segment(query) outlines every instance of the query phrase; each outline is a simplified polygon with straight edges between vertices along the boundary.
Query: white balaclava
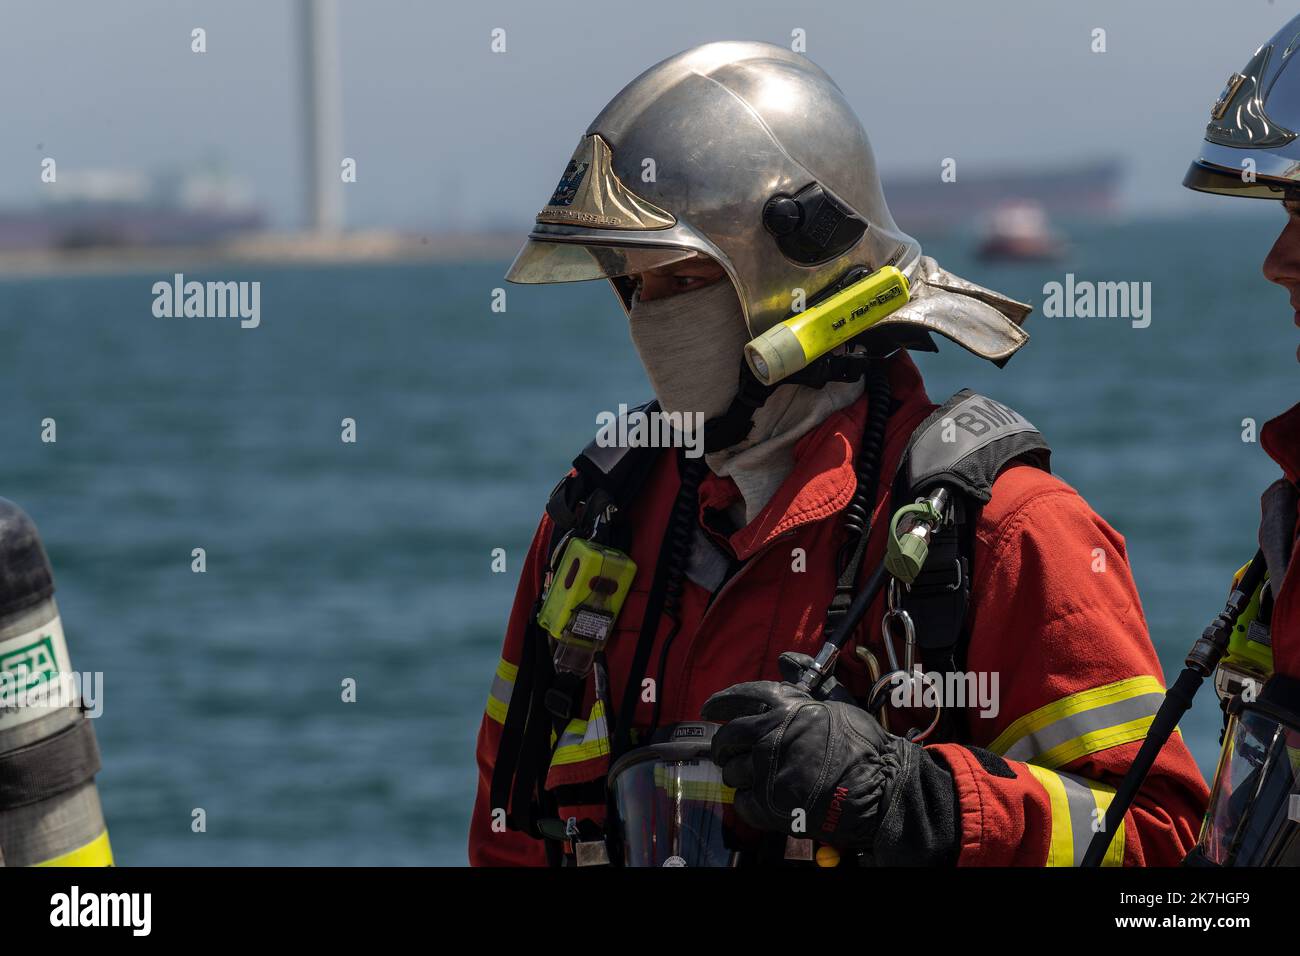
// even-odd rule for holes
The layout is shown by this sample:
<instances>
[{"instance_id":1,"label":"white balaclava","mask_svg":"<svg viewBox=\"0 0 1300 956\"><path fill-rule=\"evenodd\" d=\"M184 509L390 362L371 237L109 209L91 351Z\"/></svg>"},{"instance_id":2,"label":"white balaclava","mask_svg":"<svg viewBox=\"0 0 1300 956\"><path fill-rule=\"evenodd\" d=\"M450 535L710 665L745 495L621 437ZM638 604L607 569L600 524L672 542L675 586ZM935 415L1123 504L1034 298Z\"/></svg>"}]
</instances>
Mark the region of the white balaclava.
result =
<instances>
[{"instance_id":1,"label":"white balaclava","mask_svg":"<svg viewBox=\"0 0 1300 956\"><path fill-rule=\"evenodd\" d=\"M702 413L706 421L723 413L736 393L744 346L750 339L739 300L730 281L722 280L696 290L643 302L634 297L630 310L630 336L664 412ZM706 455L706 462L716 475L732 477L743 498L743 506L732 513L744 526L755 519L793 469L793 449L798 440L836 411L853 403L864 391L862 380L830 383L820 390L791 384L778 387L756 413L748 438L727 449Z\"/></svg>"}]
</instances>

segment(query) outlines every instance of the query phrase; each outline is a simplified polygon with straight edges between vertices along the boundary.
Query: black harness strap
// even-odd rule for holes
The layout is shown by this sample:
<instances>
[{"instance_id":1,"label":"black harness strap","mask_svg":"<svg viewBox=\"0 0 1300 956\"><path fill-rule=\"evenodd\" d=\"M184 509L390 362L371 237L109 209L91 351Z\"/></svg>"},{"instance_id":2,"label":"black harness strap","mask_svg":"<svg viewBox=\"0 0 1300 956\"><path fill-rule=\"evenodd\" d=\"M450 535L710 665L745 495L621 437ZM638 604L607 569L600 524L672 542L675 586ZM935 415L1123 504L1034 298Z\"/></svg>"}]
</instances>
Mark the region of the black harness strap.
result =
<instances>
[{"instance_id":1,"label":"black harness strap","mask_svg":"<svg viewBox=\"0 0 1300 956\"><path fill-rule=\"evenodd\" d=\"M869 366L867 373L868 419L855 468L857 488L844 513L844 523L847 535L838 560L839 573L835 593L827 609L825 634L836 634L840 624L852 603L862 561L870 535L872 515L879 486L886 427L894 409L891 389L886 369L879 366Z\"/></svg>"},{"instance_id":2,"label":"black harness strap","mask_svg":"<svg viewBox=\"0 0 1300 956\"><path fill-rule=\"evenodd\" d=\"M618 713L610 716L614 729L611 741L611 760L616 760L630 749L633 719L642 681L646 675L660 620L667 605L671 614L676 617L681 581L685 568L684 556L680 553L682 539L689 543L690 533L684 531L697 520L698 486L706 466L702 457L681 462L681 483L664 532L650 592ZM660 698L663 688L655 687L656 701Z\"/></svg>"},{"instance_id":3,"label":"black harness strap","mask_svg":"<svg viewBox=\"0 0 1300 956\"><path fill-rule=\"evenodd\" d=\"M549 637L536 622L542 599L539 594L528 617L516 678L502 731L490 785L491 808L505 810L507 826L539 838L546 837L550 854L554 835L543 831L554 812L555 799L544 790L545 777L552 754L551 735L561 733L575 694L581 692L582 683L556 684ZM597 536L607 541L622 534L620 515L631 504L650 473L662 449L611 447L592 441L573 462L574 472L557 483L545 508L554 525L547 553L549 565L567 534L592 535L597 519L609 513L612 519L601 525ZM659 408L654 400L628 412L652 414Z\"/></svg>"},{"instance_id":4,"label":"black harness strap","mask_svg":"<svg viewBox=\"0 0 1300 956\"><path fill-rule=\"evenodd\" d=\"M969 520L967 502L959 497L954 502L953 521L945 525L932 541L927 561L902 602L916 626L917 640L927 666L944 674L959 669L965 663L960 659L965 640L953 640L954 635L965 633L965 622L970 596L970 577L974 522Z\"/></svg>"},{"instance_id":5,"label":"black harness strap","mask_svg":"<svg viewBox=\"0 0 1300 956\"><path fill-rule=\"evenodd\" d=\"M968 501L959 496L953 499L954 517L932 540L927 561L900 603L914 623L922 659L928 671L945 675L965 670L965 654L969 641L968 615L975 521ZM954 739L962 729L959 714L950 707L943 707L936 733L935 740Z\"/></svg>"},{"instance_id":6,"label":"black harness strap","mask_svg":"<svg viewBox=\"0 0 1300 956\"><path fill-rule=\"evenodd\" d=\"M545 695L554 674L547 635L538 626L529 628L529 641L535 645L533 666L535 674L528 700L527 718L521 745L519 761L512 792L510 816L515 827L536 836L542 835L538 829L539 811L535 800L540 797L544 789L542 785L552 751L551 738L556 720L546 706Z\"/></svg>"},{"instance_id":7,"label":"black harness strap","mask_svg":"<svg viewBox=\"0 0 1300 956\"><path fill-rule=\"evenodd\" d=\"M1261 522L1259 527L1258 542L1267 563L1269 578L1276 588L1280 588L1284 579L1295 548L1296 517L1300 498L1300 490L1284 477L1271 484L1261 499Z\"/></svg>"},{"instance_id":8,"label":"black harness strap","mask_svg":"<svg viewBox=\"0 0 1300 956\"><path fill-rule=\"evenodd\" d=\"M508 822L514 829L527 829L527 820L517 827L512 816L517 810L511 807L514 784L521 757L526 725L531 715L534 680L537 668L535 662L537 643L534 633L537 628L535 621L541 603L537 600L530 613L516 676L499 743L490 786L491 805L493 812L505 810Z\"/></svg>"},{"instance_id":9,"label":"black harness strap","mask_svg":"<svg viewBox=\"0 0 1300 956\"><path fill-rule=\"evenodd\" d=\"M924 420L910 439L895 480L891 507L895 509L911 503L941 483L954 490L952 520L933 537L924 567L901 602L916 627L917 642L927 669L945 675L964 669L969 633L967 622L971 593L975 529L983 505L989 501L994 480L1012 463L1023 462L1050 472L1050 448L1035 427L1016 411L967 389L960 391ZM958 730L952 708L944 708L937 739L949 738Z\"/></svg>"}]
</instances>

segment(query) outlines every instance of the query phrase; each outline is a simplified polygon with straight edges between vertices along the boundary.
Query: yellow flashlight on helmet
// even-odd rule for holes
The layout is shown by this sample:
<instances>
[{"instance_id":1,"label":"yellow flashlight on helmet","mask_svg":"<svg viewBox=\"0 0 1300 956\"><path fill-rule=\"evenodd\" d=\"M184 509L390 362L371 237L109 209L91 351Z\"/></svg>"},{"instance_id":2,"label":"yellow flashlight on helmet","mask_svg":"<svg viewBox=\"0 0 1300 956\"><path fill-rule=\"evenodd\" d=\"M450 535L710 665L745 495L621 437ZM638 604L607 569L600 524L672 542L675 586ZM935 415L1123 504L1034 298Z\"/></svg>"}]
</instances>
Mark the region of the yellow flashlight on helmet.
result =
<instances>
[{"instance_id":1,"label":"yellow flashlight on helmet","mask_svg":"<svg viewBox=\"0 0 1300 956\"><path fill-rule=\"evenodd\" d=\"M909 284L903 273L893 266L885 266L822 301L783 321L750 341L745 347L745 358L756 377L765 385L773 385L798 371L828 352L863 332L898 309L908 301L910 294Z\"/></svg>"}]
</instances>

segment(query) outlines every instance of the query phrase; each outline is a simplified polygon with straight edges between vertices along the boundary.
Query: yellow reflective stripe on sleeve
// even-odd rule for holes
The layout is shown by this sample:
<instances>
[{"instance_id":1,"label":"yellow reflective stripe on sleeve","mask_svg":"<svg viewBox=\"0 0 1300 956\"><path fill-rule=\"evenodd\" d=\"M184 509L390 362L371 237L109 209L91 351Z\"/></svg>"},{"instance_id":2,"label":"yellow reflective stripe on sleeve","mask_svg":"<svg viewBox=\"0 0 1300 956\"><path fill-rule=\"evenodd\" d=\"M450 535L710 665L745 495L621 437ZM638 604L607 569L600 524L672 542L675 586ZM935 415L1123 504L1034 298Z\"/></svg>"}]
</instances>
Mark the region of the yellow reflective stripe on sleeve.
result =
<instances>
[{"instance_id":1,"label":"yellow reflective stripe on sleeve","mask_svg":"<svg viewBox=\"0 0 1300 956\"><path fill-rule=\"evenodd\" d=\"M106 867L114 865L108 834L106 830L88 844L56 857L33 865L37 867Z\"/></svg>"},{"instance_id":2,"label":"yellow reflective stripe on sleeve","mask_svg":"<svg viewBox=\"0 0 1300 956\"><path fill-rule=\"evenodd\" d=\"M486 712L489 717L498 723L504 724L518 671L518 667L502 658L497 667L487 701Z\"/></svg>"},{"instance_id":3,"label":"yellow reflective stripe on sleeve","mask_svg":"<svg viewBox=\"0 0 1300 956\"><path fill-rule=\"evenodd\" d=\"M587 720L574 719L570 721L564 732L560 737L551 762L552 766L572 764L608 754L610 750L607 725L602 702L597 700Z\"/></svg>"},{"instance_id":4,"label":"yellow reflective stripe on sleeve","mask_svg":"<svg viewBox=\"0 0 1300 956\"><path fill-rule=\"evenodd\" d=\"M1164 688L1155 676L1144 675L1119 681L1073 694L1024 715L1007 727L988 748L1008 759L1035 764L1050 769L1063 766L1083 756L1138 739L1144 736L1164 696Z\"/></svg>"},{"instance_id":5,"label":"yellow reflective stripe on sleeve","mask_svg":"<svg viewBox=\"0 0 1300 956\"><path fill-rule=\"evenodd\" d=\"M1027 768L1044 789L1049 799L1051 818L1051 826L1047 858L1044 865L1048 867L1063 867L1072 865L1073 847L1068 800L1064 786L1058 774L1027 764Z\"/></svg>"},{"instance_id":6,"label":"yellow reflective stripe on sleeve","mask_svg":"<svg viewBox=\"0 0 1300 956\"><path fill-rule=\"evenodd\" d=\"M1114 788L1072 774L1060 773L1027 763L1026 767L1048 795L1051 817L1048 853L1044 865L1050 867L1080 867L1094 832L1094 820L1100 820L1114 795ZM1125 830L1122 822L1103 860L1103 866L1122 866Z\"/></svg>"}]
</instances>

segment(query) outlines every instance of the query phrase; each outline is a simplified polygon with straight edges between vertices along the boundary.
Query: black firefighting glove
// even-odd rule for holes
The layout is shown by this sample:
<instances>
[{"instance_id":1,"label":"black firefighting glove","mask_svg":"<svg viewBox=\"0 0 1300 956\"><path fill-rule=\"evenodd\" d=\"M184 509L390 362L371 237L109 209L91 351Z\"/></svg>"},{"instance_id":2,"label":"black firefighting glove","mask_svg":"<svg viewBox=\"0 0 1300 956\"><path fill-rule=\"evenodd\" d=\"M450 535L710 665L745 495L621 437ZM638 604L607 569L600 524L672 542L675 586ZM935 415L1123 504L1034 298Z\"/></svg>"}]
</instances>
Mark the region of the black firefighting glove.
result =
<instances>
[{"instance_id":1,"label":"black firefighting glove","mask_svg":"<svg viewBox=\"0 0 1300 956\"><path fill-rule=\"evenodd\" d=\"M827 700L815 699L789 682L758 681L736 685L711 696L702 709L703 719L724 722L712 741L712 760L721 767L724 784L736 788L734 809L750 826L868 852L866 862L887 866L937 866L954 864L958 853L955 787L950 772L922 746L887 732L871 714L848 701L842 687ZM783 655L782 675L795 679L805 655Z\"/></svg>"}]
</instances>

